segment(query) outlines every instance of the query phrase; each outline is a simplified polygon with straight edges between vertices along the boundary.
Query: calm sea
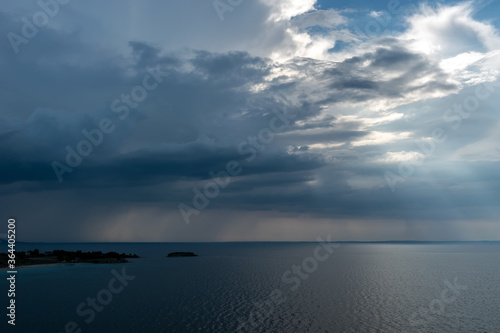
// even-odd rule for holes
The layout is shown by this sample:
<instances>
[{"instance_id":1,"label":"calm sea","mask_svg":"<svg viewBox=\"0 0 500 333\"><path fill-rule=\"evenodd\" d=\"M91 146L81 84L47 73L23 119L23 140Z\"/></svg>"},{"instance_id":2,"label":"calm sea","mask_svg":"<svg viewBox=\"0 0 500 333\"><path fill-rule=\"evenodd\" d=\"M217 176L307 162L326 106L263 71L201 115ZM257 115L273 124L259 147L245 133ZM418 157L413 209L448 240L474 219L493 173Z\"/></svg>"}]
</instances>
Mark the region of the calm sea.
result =
<instances>
[{"instance_id":1,"label":"calm sea","mask_svg":"<svg viewBox=\"0 0 500 333\"><path fill-rule=\"evenodd\" d=\"M110 251L136 253L142 257L125 264L77 264L25 267L18 270L16 285L16 327L7 326L7 272L1 269L0 298L2 313L1 332L90 332L94 333L107 332L267 332L400 332L500 332L500 243L396 244L387 243L367 244L344 243L336 247L320 246L316 243L83 243L76 244L18 243L17 250L37 249L44 251L56 249ZM165 258L172 251L193 251L200 256L189 258Z\"/></svg>"}]
</instances>

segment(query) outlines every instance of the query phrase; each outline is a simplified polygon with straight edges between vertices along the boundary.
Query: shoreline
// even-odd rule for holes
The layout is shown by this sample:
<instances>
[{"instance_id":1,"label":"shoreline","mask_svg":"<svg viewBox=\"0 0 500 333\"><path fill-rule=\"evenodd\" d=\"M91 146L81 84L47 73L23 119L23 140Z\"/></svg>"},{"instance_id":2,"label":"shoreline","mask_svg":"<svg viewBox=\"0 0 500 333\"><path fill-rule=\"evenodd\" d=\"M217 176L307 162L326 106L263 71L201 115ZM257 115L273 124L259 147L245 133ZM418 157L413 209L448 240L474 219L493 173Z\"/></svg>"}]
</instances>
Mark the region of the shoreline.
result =
<instances>
[{"instance_id":1,"label":"shoreline","mask_svg":"<svg viewBox=\"0 0 500 333\"><path fill-rule=\"evenodd\" d=\"M16 268L18 267L35 266L57 264L74 264L78 263L101 264L129 263L128 258L141 258L136 254L120 254L113 251L105 253L98 251L89 252L75 251L56 250L40 253L38 249L35 250L23 252L14 251L14 255L11 259L12 252L6 253L0 253L0 268L7 268L11 265Z\"/></svg>"}]
</instances>

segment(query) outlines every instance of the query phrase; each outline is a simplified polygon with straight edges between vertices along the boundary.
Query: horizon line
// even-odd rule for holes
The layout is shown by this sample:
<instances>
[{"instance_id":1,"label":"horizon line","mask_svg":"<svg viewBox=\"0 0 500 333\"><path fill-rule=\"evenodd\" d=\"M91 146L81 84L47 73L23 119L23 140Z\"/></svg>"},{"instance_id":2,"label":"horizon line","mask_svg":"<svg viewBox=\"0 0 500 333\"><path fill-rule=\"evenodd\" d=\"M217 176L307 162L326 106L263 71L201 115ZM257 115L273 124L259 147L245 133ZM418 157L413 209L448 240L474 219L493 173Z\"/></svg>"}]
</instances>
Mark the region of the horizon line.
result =
<instances>
[{"instance_id":1,"label":"horizon line","mask_svg":"<svg viewBox=\"0 0 500 333\"><path fill-rule=\"evenodd\" d=\"M142 244L149 243L153 244L176 243L318 243L318 241L310 240L293 240L289 241L285 240L280 240L272 241L253 240L249 241L18 241L15 243L45 243L52 244L56 243L63 244L76 244L93 243L98 244L107 243L114 244L118 243L127 244ZM373 240L365 241L341 241L333 240L329 243L471 243L500 242L500 240L389 240L377 241ZM6 240L0 239L0 243L7 242Z\"/></svg>"}]
</instances>

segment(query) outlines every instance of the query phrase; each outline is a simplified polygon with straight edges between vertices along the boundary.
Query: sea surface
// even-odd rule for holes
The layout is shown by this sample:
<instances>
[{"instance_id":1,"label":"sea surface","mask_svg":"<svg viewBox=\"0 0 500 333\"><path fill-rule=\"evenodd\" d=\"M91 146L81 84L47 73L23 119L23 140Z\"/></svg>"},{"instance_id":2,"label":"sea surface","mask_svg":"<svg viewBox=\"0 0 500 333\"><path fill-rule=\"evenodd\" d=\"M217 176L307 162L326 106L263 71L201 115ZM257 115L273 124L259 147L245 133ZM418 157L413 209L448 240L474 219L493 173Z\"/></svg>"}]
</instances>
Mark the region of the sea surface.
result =
<instances>
[{"instance_id":1,"label":"sea surface","mask_svg":"<svg viewBox=\"0 0 500 333\"><path fill-rule=\"evenodd\" d=\"M293 242L287 243L252 242L241 243L17 243L17 251L37 249L47 251L58 249L71 250L136 253L142 257L125 264L74 264L22 267L18 269L16 285L16 327L7 325L7 273L5 269L0 270L1 332L90 332L94 333L107 332L204 332L398 332L477 332L500 333L500 243L342 243L334 246L316 243ZM176 251L193 251L199 257L167 258L167 253Z\"/></svg>"}]
</instances>

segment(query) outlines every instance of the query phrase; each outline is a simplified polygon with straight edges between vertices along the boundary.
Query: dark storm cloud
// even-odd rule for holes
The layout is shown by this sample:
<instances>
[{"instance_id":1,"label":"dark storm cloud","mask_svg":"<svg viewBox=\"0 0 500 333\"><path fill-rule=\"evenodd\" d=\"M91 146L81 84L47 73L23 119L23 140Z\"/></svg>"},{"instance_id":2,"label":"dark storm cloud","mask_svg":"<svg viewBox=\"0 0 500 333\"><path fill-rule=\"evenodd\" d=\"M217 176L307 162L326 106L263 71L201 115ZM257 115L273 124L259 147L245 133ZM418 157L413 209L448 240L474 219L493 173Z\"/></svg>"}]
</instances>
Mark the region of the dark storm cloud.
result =
<instances>
[{"instance_id":1,"label":"dark storm cloud","mask_svg":"<svg viewBox=\"0 0 500 333\"><path fill-rule=\"evenodd\" d=\"M392 49L380 48L376 50L374 54L369 56L365 56L364 58L372 61L370 65L374 67L382 67L383 69L388 71L404 69L406 67L410 64L423 61L422 56L415 54L409 52L401 48L395 47Z\"/></svg>"},{"instance_id":2,"label":"dark storm cloud","mask_svg":"<svg viewBox=\"0 0 500 333\"><path fill-rule=\"evenodd\" d=\"M27 46L25 51L15 55L7 38L2 38L0 46L0 69L2 73L0 97L2 101L2 114L21 118L29 116L36 109L42 107L50 107L56 109L61 109L71 112L78 110L83 110L87 111L102 105L109 97L118 94L128 83L122 66L123 60L116 56L107 55L104 51L92 48L80 42L78 34L65 34L48 29L41 32ZM17 29L17 25L4 26L3 35L12 30Z\"/></svg>"},{"instance_id":3,"label":"dark storm cloud","mask_svg":"<svg viewBox=\"0 0 500 333\"><path fill-rule=\"evenodd\" d=\"M311 103L306 95L295 105L286 100L288 94L299 89L298 81L283 85L278 81L261 93L248 93L249 84L262 83L270 68L265 59L251 56L243 52L216 54L204 51L188 52L186 56L165 55L155 46L135 41L130 43L132 64L137 73L131 77L124 73L130 68L124 64L114 68L110 57L108 66L101 61L88 73L71 64L66 69L75 80L94 75L103 68L111 68L112 77L125 93L131 88L124 87L123 79L132 86L146 73L145 67L159 65L170 73L163 82L128 120L128 125L116 124L123 127L105 139L102 146L70 174L66 175L66 183L57 185L50 162L54 159L64 162L65 144L74 146L82 139L81 130L95 128L101 116L114 116L108 109L101 108L90 112L71 112L38 109L23 123L17 125L2 142L3 148L2 183L12 183L18 181L41 182L16 189L22 191L64 188L101 188L130 186L137 187L187 180L205 180L210 171L223 170L228 160L243 161L244 157L236 149L237 145L269 124L271 116L270 110L288 108L297 115L296 120L304 120L317 115L319 102ZM318 200L314 205L310 206L312 191L306 183L312 181L310 171L325 166L325 159L319 154L304 154L304 149L297 149L298 155L286 153L288 147L327 142L347 142L368 135L367 131L345 130L321 123L298 127L293 122L273 142L273 148L245 167L243 179L235 183L229 193L239 195L228 199L227 204L239 206L234 202L240 199L245 207L286 206L303 210L307 206L319 211L355 213L343 198L337 205ZM354 58L325 69L324 73L334 82L329 87L343 91L336 101L350 100L354 94L373 89L391 96L390 90L403 87L411 81L411 75L425 73L433 69L421 57L402 50L379 49L358 59ZM353 64L369 60L372 67L391 66L406 69L403 74L389 82L380 82L357 78L360 69ZM335 198L349 192L356 194L343 180L342 171L330 173L330 178L341 179L335 183L335 191L324 191L325 197ZM40 73L48 78L47 84L56 84L62 97L66 95L60 76L70 75L59 68L54 74L39 63ZM265 193L254 196L246 193L264 183L276 188L272 201ZM381 173L377 167L365 168L352 164L346 168L366 176L374 176ZM119 153L128 143L129 138L146 143L128 153ZM357 147L358 156L384 150L384 146ZM362 164L363 160L345 155L344 160ZM258 174L261 181L245 181ZM286 183L296 185L297 192L291 191ZM268 181L275 178L274 174L280 174L280 181ZM103 101L107 105L118 93ZM296 172L310 172L297 178ZM306 131L324 128L320 133ZM191 70L182 70L183 66L191 66ZM217 205L224 207L223 197ZM362 205L371 209L368 202ZM361 202L359 197L352 202Z\"/></svg>"},{"instance_id":4,"label":"dark storm cloud","mask_svg":"<svg viewBox=\"0 0 500 333\"><path fill-rule=\"evenodd\" d=\"M399 98L405 97L409 93L425 93L441 91L445 92L458 89L456 85L450 82L447 77L436 64L432 63L422 55L413 53L400 46L380 47L374 52L368 52L361 56L356 56L345 60L324 71L325 78L332 82L328 85L332 90L329 97L322 102L338 102L349 100L360 102L382 97ZM418 86L413 85L416 80L429 75L433 79ZM381 73L395 73L395 77L388 78L380 77ZM372 75L376 70L383 72Z\"/></svg>"},{"instance_id":5,"label":"dark storm cloud","mask_svg":"<svg viewBox=\"0 0 500 333\"><path fill-rule=\"evenodd\" d=\"M77 182L82 182L82 186L94 187L111 183L117 186L122 186L130 184L146 185L183 180L197 180L210 179L209 173L224 170L228 161L236 160L243 166L245 175L276 173L288 173L298 171L313 170L323 166L324 162L320 155L313 154L296 156L282 153L266 154L261 155L255 162L246 163L243 157L237 150L218 148L197 144L191 144L184 147L159 151L142 151L121 155L114 159L110 159L103 163L96 164L81 168L75 178Z\"/></svg>"},{"instance_id":6,"label":"dark storm cloud","mask_svg":"<svg viewBox=\"0 0 500 333\"><path fill-rule=\"evenodd\" d=\"M54 171L50 165L53 160L63 162L68 153L66 146L74 148L84 138L81 131L95 129L103 117L110 117L118 129L104 138L103 143L70 174L65 175L68 182L59 186L76 188L127 184L142 185L185 178L206 179L210 170L222 169L226 162L233 159L242 160L242 155L236 151L236 145L269 124L271 110L287 107L295 111L297 119L305 119L314 108L305 101L296 107L276 98L280 88L261 94L247 93L249 83L259 83L270 72L266 60L240 52L217 54L204 51L193 51L184 56L164 54L156 46L136 41L130 42L131 56L128 60L113 57L97 58L82 44L77 44L78 36L70 36L73 42L60 48L42 48L35 56L27 51L4 71L20 81L8 85L4 76L4 85L16 99L17 109L9 110L10 100L4 106L6 116L2 119L3 139L0 143L3 162L0 182L8 184L21 181L48 183L54 180ZM126 121L120 122L108 108L113 98L127 92L147 73L146 68L159 65L170 74L137 110L131 110ZM308 159L304 156L288 155L279 149L275 156L268 153L245 169L246 174L274 172L286 172L321 167L321 159ZM36 48L38 43L56 45L68 37L49 30L28 46ZM134 147L134 152L120 153L131 138L144 142L143 147ZM32 184L19 189L24 190L56 189L55 184ZM30 95L33 108L18 102L24 99L22 94L14 93L16 89ZM23 71L38 74L27 81ZM209 141L195 143L200 135ZM195 69L185 71L181 66L190 66ZM136 75L126 74L132 67Z\"/></svg>"}]
</instances>

